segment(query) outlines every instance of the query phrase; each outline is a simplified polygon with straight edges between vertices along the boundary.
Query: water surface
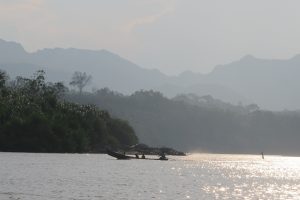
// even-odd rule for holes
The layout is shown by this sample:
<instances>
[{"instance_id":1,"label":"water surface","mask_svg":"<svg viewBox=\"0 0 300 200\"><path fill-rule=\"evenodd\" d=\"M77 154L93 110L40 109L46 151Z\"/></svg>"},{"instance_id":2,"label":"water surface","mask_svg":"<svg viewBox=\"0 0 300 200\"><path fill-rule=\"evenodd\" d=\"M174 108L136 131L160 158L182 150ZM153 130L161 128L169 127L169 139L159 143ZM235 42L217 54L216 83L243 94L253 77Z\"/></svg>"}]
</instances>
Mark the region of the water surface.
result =
<instances>
[{"instance_id":1,"label":"water surface","mask_svg":"<svg viewBox=\"0 0 300 200\"><path fill-rule=\"evenodd\" d=\"M296 199L300 199L300 158L296 157L266 156L263 161L259 155L230 155L208 154L195 154L184 157L170 157L170 161L130 160L117 160L106 155L90 154L41 154L19 153L0 153L0 200L48 200L59 199L76 200L117 199L191 199Z\"/></svg>"}]
</instances>

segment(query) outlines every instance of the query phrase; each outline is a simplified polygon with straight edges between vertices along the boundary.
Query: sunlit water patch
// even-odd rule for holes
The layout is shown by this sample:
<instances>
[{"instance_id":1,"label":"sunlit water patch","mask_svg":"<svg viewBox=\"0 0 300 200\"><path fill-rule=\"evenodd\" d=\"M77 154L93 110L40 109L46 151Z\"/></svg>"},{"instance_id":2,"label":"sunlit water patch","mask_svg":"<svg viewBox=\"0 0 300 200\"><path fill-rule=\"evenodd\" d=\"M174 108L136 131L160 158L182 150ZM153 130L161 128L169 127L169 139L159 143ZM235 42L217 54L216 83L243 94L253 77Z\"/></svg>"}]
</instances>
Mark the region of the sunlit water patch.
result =
<instances>
[{"instance_id":1,"label":"sunlit water patch","mask_svg":"<svg viewBox=\"0 0 300 200\"><path fill-rule=\"evenodd\" d=\"M229 155L207 154L195 154L184 157L170 157L170 161L130 160L116 160L106 155L88 154L34 154L12 153L0 153L0 200L17 199L23 200L54 199L79 199L83 200L106 199L231 199L300 199L300 158L296 157L266 156L264 160L258 155Z\"/></svg>"}]
</instances>

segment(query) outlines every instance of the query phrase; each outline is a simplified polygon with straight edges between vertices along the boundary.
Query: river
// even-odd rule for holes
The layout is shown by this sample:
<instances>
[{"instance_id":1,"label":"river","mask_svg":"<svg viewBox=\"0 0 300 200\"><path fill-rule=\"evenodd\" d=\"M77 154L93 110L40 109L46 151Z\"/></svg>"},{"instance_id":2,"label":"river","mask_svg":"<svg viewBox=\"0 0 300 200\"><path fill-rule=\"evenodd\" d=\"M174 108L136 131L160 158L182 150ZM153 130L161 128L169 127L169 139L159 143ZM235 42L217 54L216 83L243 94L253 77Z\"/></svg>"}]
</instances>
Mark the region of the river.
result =
<instances>
[{"instance_id":1,"label":"river","mask_svg":"<svg viewBox=\"0 0 300 200\"><path fill-rule=\"evenodd\" d=\"M270 199L300 199L300 157L270 156L266 155L264 160L258 155L195 154L183 157L169 157L170 161L132 160L117 160L107 155L97 154L43 154L21 153L0 153L0 200L53 200L57 199L64 200L89 200L110 199L115 200L122 199L126 200L169 199Z\"/></svg>"}]
</instances>

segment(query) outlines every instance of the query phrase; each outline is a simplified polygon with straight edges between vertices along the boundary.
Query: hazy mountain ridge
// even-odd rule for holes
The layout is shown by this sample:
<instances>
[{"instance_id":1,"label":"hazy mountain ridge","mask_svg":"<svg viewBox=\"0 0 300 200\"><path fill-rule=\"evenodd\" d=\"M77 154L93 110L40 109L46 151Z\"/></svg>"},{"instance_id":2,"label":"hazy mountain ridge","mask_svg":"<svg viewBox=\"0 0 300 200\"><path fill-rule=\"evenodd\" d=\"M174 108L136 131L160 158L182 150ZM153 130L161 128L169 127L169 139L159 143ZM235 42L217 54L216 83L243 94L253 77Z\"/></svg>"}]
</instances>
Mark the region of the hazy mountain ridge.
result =
<instances>
[{"instance_id":1,"label":"hazy mountain ridge","mask_svg":"<svg viewBox=\"0 0 300 200\"><path fill-rule=\"evenodd\" d=\"M300 57L299 55L287 60L275 60L259 59L249 55L229 64L217 66L211 73L207 74L194 73L189 71L184 72L177 76L168 76L157 70L153 70L145 69L121 57L106 50L85 50L72 48L66 49L59 48L51 49L45 49L32 53L27 53L20 44L13 42L7 42L0 39L0 68L4 69L12 75L27 75L31 74L38 69L43 68L47 73L50 81L59 81L63 80L66 84L70 81L71 76L74 71L84 71L93 76L93 82L90 88L100 88L107 87L125 94L129 94L141 89L149 90L154 89L161 92L169 97L173 97L178 94L187 93L194 93L200 96L207 95L211 95L215 98L238 105L239 101L245 104L255 103L264 109L278 110L289 109L289 110L300 109L300 96L297 92L300 88L300 82L297 76L300 72Z\"/></svg>"},{"instance_id":2,"label":"hazy mountain ridge","mask_svg":"<svg viewBox=\"0 0 300 200\"><path fill-rule=\"evenodd\" d=\"M7 71L12 75L22 75L26 76L41 68L45 69L48 75L49 81L59 81L63 80L67 85L73 72L77 70L86 72L93 75L93 84L91 87L99 88L108 87L114 90L127 94L129 94L141 89L154 89L162 92L169 97L173 97L180 93L185 93L194 92L200 95L204 95L211 94L216 97L227 101L236 103L245 99L240 97L241 95L237 94L229 88L214 84L201 84L201 87L197 87L197 82L201 83L202 75L191 72L184 72L178 76L168 76L156 70L145 69L117 55L105 50L84 50L72 48L66 49L59 48L39 50L33 53L27 53L20 44L13 42L7 42L1 39L0 44L1 55L0 58L0 64L1 68ZM19 68L23 62L27 69L25 74L23 68ZM59 69L58 77L54 76ZM8 57L6 49L10 49ZM14 57L13 52L18 52Z\"/></svg>"},{"instance_id":3,"label":"hazy mountain ridge","mask_svg":"<svg viewBox=\"0 0 300 200\"><path fill-rule=\"evenodd\" d=\"M255 102L265 109L279 110L286 109L300 109L300 96L297 92L300 88L300 82L298 76L300 72L300 55L287 60L274 60L259 59L252 56L246 56L240 60L227 65L217 67L206 77L208 82L209 81L229 87Z\"/></svg>"},{"instance_id":4,"label":"hazy mountain ridge","mask_svg":"<svg viewBox=\"0 0 300 200\"><path fill-rule=\"evenodd\" d=\"M25 64L29 72L25 74L30 74L38 68L41 68L51 72L54 70L62 71L65 76L63 79L67 84L73 72L76 71L84 71L93 75L93 85L96 87L109 87L115 90L126 93L131 93L137 90L155 88L168 77L157 70L144 69L133 63L117 55L105 50L100 50L96 51L90 50L84 50L72 48L66 49L59 48L51 49L45 49L32 53L27 53L22 46L12 42L7 42L1 39L0 44L0 64L1 68L9 72L9 74L13 74L24 75L24 70L23 68L15 72L10 69L14 68L14 70L18 68L17 66L13 67L14 65ZM56 79L50 73L49 78L51 81Z\"/></svg>"}]
</instances>

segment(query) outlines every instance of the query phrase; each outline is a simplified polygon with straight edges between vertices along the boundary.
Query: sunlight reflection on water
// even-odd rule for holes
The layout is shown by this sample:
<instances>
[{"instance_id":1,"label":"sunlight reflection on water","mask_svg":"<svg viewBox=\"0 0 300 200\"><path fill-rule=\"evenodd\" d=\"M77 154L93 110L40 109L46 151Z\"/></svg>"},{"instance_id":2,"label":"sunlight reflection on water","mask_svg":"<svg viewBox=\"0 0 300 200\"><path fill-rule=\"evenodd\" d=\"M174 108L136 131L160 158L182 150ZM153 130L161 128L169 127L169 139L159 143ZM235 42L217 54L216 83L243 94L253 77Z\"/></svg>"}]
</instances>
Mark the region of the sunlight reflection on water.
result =
<instances>
[{"instance_id":1,"label":"sunlight reflection on water","mask_svg":"<svg viewBox=\"0 0 300 200\"><path fill-rule=\"evenodd\" d=\"M184 157L170 157L169 161L132 160L128 161L116 160L106 155L72 154L34 154L12 153L0 153L0 200L13 199L29 200L42 199L81 199L85 200L96 199L300 199L300 157L265 156L263 161L259 155L232 155L210 154L195 154Z\"/></svg>"},{"instance_id":2,"label":"sunlight reflection on water","mask_svg":"<svg viewBox=\"0 0 300 200\"><path fill-rule=\"evenodd\" d=\"M267 156L263 161L260 156L254 155L235 155L201 154L195 154L187 157L187 158L191 163L185 165L186 168L191 168L195 169L199 168L206 169L206 171L210 173L209 177L204 177L209 182L201 188L201 189L212 196L212 198L220 199L300 199L300 157Z\"/></svg>"}]
</instances>

